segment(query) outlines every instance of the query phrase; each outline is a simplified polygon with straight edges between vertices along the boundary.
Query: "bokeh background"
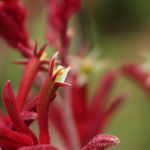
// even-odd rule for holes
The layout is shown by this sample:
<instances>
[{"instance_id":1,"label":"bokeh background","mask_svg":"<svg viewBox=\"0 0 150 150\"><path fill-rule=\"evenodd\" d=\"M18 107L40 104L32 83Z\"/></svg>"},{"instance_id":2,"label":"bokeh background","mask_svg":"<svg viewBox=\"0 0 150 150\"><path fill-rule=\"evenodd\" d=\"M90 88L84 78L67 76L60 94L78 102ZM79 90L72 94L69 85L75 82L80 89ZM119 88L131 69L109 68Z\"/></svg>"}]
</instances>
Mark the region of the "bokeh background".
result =
<instances>
[{"instance_id":1,"label":"bokeh background","mask_svg":"<svg viewBox=\"0 0 150 150\"><path fill-rule=\"evenodd\" d=\"M82 3L82 8L74 15L70 19L69 26L75 29L75 34L70 47L70 53L74 53L80 47L83 42L87 42L90 52L95 46L99 46L102 53L99 59L106 58L112 58L112 66L117 67L123 64L131 62L142 63L144 62L144 58L138 53L142 48L150 50L150 0L135 0L137 1L129 0L84 0ZM110 121L104 133L116 135L120 139L121 143L114 147L110 148L110 150L150 150L150 99L140 87L131 80L121 75L117 80L112 95L114 95L123 91L130 93L128 100L123 104ZM19 66L11 64L11 61L22 57L19 53L8 46L3 39L0 39L0 91L2 91L4 85L7 80L11 80L12 86L16 92L22 75L22 70ZM28 11L27 28L31 38L34 42L38 38L40 38L39 47L43 45L45 41L46 21L46 8L45 3L41 0L21 0L26 6ZM91 91L93 90L100 75L91 76ZM48 57L52 55L54 51L52 47L47 47ZM57 138L54 131L53 131L52 139L56 146ZM5 113L2 102L0 102L1 107Z\"/></svg>"}]
</instances>

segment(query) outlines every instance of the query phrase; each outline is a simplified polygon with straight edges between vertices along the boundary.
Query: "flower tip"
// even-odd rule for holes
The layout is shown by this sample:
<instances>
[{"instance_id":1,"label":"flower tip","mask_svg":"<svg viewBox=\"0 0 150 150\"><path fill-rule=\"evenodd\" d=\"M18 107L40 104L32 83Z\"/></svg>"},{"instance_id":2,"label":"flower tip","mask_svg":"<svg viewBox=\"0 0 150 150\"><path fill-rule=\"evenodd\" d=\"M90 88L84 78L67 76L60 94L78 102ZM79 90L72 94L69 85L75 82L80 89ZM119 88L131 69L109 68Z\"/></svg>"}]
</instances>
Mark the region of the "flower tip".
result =
<instances>
[{"instance_id":1,"label":"flower tip","mask_svg":"<svg viewBox=\"0 0 150 150\"><path fill-rule=\"evenodd\" d=\"M46 48L49 43L49 41L46 41L45 45L44 43L44 50Z\"/></svg>"},{"instance_id":2,"label":"flower tip","mask_svg":"<svg viewBox=\"0 0 150 150\"><path fill-rule=\"evenodd\" d=\"M48 73L49 76L52 76L53 75L53 71L55 63L55 61L59 52L57 51L58 52L54 53L49 62Z\"/></svg>"},{"instance_id":3,"label":"flower tip","mask_svg":"<svg viewBox=\"0 0 150 150\"><path fill-rule=\"evenodd\" d=\"M71 66L69 66L68 69L69 72L71 70Z\"/></svg>"},{"instance_id":4,"label":"flower tip","mask_svg":"<svg viewBox=\"0 0 150 150\"><path fill-rule=\"evenodd\" d=\"M67 84L69 85L65 85L67 86L71 86L71 84Z\"/></svg>"},{"instance_id":5,"label":"flower tip","mask_svg":"<svg viewBox=\"0 0 150 150\"><path fill-rule=\"evenodd\" d=\"M35 43L34 51L37 52L38 42L39 44L39 39L38 37Z\"/></svg>"},{"instance_id":6,"label":"flower tip","mask_svg":"<svg viewBox=\"0 0 150 150\"><path fill-rule=\"evenodd\" d=\"M47 40L45 44L47 45L51 42L48 41Z\"/></svg>"},{"instance_id":7,"label":"flower tip","mask_svg":"<svg viewBox=\"0 0 150 150\"><path fill-rule=\"evenodd\" d=\"M5 85L10 85L12 83L10 82L12 81L8 80Z\"/></svg>"},{"instance_id":8,"label":"flower tip","mask_svg":"<svg viewBox=\"0 0 150 150\"><path fill-rule=\"evenodd\" d=\"M57 51L54 55L57 57L59 53L59 51Z\"/></svg>"},{"instance_id":9,"label":"flower tip","mask_svg":"<svg viewBox=\"0 0 150 150\"><path fill-rule=\"evenodd\" d=\"M35 44L35 48L37 51L37 46L39 42L39 40L41 39L37 38Z\"/></svg>"},{"instance_id":10,"label":"flower tip","mask_svg":"<svg viewBox=\"0 0 150 150\"><path fill-rule=\"evenodd\" d=\"M111 140L114 144L115 145L119 144L120 143L119 138L114 136L115 137L110 138L110 142Z\"/></svg>"},{"instance_id":11,"label":"flower tip","mask_svg":"<svg viewBox=\"0 0 150 150\"><path fill-rule=\"evenodd\" d=\"M55 60L57 58L59 51L55 52L57 53L54 53L51 59L51 60Z\"/></svg>"},{"instance_id":12,"label":"flower tip","mask_svg":"<svg viewBox=\"0 0 150 150\"><path fill-rule=\"evenodd\" d=\"M120 143L119 139L118 138L118 137L111 135L103 134L101 134L97 136L86 145L82 150L94 150L92 149L99 150L104 150L109 148Z\"/></svg>"},{"instance_id":13,"label":"flower tip","mask_svg":"<svg viewBox=\"0 0 150 150\"><path fill-rule=\"evenodd\" d=\"M54 60L57 58L59 51L58 51L55 53L54 54L52 57L52 60L56 61Z\"/></svg>"},{"instance_id":14,"label":"flower tip","mask_svg":"<svg viewBox=\"0 0 150 150\"><path fill-rule=\"evenodd\" d=\"M9 79L5 84L3 89L6 90L10 88L11 87L11 83Z\"/></svg>"},{"instance_id":15,"label":"flower tip","mask_svg":"<svg viewBox=\"0 0 150 150\"><path fill-rule=\"evenodd\" d=\"M70 86L72 85L64 82L61 82L57 81L56 80L55 85L60 86Z\"/></svg>"}]
</instances>

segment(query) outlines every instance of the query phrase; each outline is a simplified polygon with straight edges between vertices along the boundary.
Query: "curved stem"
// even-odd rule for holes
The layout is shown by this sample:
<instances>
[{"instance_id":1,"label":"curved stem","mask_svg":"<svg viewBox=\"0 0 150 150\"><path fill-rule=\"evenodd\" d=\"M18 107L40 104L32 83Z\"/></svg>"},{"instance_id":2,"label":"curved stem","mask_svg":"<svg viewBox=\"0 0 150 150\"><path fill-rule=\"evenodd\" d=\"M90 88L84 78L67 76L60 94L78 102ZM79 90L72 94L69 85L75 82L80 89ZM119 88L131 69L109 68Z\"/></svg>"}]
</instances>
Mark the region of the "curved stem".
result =
<instances>
[{"instance_id":1,"label":"curved stem","mask_svg":"<svg viewBox=\"0 0 150 150\"><path fill-rule=\"evenodd\" d=\"M51 82L50 78L47 78L44 85L42 87L41 91L39 95L39 98L37 108L38 117L39 131L39 140L40 144L50 144L50 137L48 127L48 114L49 106L53 99L52 100L53 93L53 89L52 91L54 83Z\"/></svg>"}]
</instances>

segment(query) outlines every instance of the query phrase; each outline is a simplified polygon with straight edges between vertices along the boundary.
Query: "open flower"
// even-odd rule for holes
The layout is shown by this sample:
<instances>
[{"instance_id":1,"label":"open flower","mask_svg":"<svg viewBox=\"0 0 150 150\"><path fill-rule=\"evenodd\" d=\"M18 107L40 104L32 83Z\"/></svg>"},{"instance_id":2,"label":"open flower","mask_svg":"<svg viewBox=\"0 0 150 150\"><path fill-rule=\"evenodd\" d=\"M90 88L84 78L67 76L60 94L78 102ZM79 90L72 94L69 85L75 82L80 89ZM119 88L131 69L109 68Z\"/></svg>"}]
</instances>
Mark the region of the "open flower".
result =
<instances>
[{"instance_id":1,"label":"open flower","mask_svg":"<svg viewBox=\"0 0 150 150\"><path fill-rule=\"evenodd\" d=\"M59 149L51 145L51 139L50 139L48 118L49 114L49 108L52 102L56 96L56 92L59 87L64 86L70 86L70 84L64 82L69 71L71 67L65 68L59 65L55 70L55 61L57 57L58 52L54 54L50 60L48 70L48 75L40 91L36 97L29 103L28 103L24 109L18 109L18 105L19 101L17 101L13 93L11 86L10 81L7 81L5 85L2 93L2 97L8 116L5 116L0 113L0 147L5 149L6 147L10 150L36 150L34 149L41 150L59 150ZM108 135L98 135L81 150L104 150L110 147L119 143L119 139L114 136ZM39 143L38 139L33 132L29 129L29 125L37 119L38 120L39 130ZM87 119L87 125L91 125L89 122L92 119L89 113L85 111L83 105L83 113L81 117L86 124ZM83 124L75 113L75 118L78 124L78 128L82 136L83 130ZM89 140L93 134L87 139ZM82 118L83 114L86 117ZM61 125L58 121L57 124ZM90 126L86 126L89 128L90 130ZM28 75L26 73L26 78ZM83 139L84 140L84 134ZM88 120L89 116L89 121Z\"/></svg>"},{"instance_id":2,"label":"open flower","mask_svg":"<svg viewBox=\"0 0 150 150\"><path fill-rule=\"evenodd\" d=\"M80 144L82 147L88 143L93 137L104 131L104 129L110 118L113 114L119 107L124 101L127 97L127 95L123 93L115 97L113 100L110 98L108 96L119 74L118 70L112 70L103 74L103 76L101 77L97 87L91 99L88 98L88 91L89 83L88 81L81 85L78 81L78 74L71 72L69 80L70 80L71 84L70 103L69 107L72 112L77 134L77 136L79 139ZM60 106L59 107L58 103L53 103L52 108L51 106L50 112L54 112L49 114L52 121L59 132L67 147L71 146L70 145L70 140L66 132L65 126L64 117L60 110L62 109L60 104ZM59 101L63 101L63 96L59 95ZM110 99L112 101L110 105L108 107L108 103Z\"/></svg>"},{"instance_id":3,"label":"open flower","mask_svg":"<svg viewBox=\"0 0 150 150\"><path fill-rule=\"evenodd\" d=\"M0 35L14 48L18 49L26 59L14 61L12 63L24 65L26 66L19 86L16 98L11 87L10 81L6 82L2 93L2 97L8 116L5 116L0 113L0 148L7 150L46 150L57 150L59 149L52 145L49 130L49 116L60 133L67 147L72 150L104 150L119 143L118 138L112 135L98 134L102 132L108 120L114 111L123 101L126 98L124 94L117 96L108 107L106 103L109 99L107 96L112 88L113 83L118 76L118 70L112 70L104 74L100 80L92 98L90 98L90 105L87 104L88 100L88 88L89 84L88 79L89 75L100 65L105 68L106 62L101 61L100 63L94 61L89 57L84 58L79 58L79 70L72 72L69 76L68 80L72 85L68 92L64 87L59 95L60 99L60 105L54 104L52 107L51 104L56 97L58 88L62 86L69 86L71 85L65 82L68 73L71 67L66 68L62 66L55 67L56 60L58 53L57 51L50 60L45 59L46 55L43 52L48 43L48 42L38 51L37 47L38 39L33 49L29 42L28 34L24 25L24 22L26 18L26 10L21 4L19 0L2 0L0 3ZM67 30L68 19L75 11L79 9L82 0L47 0L48 11L47 38L55 49L60 52L60 56L62 65L67 66L69 65L68 49L71 38L73 34L73 30ZM34 80L38 72L39 71L48 71L48 74L44 82L40 87L39 93L27 104L27 98ZM28 127L36 120L38 121L39 131L39 138ZM48 68L45 64L49 64ZM90 140L95 136L94 140Z\"/></svg>"},{"instance_id":4,"label":"open flower","mask_svg":"<svg viewBox=\"0 0 150 150\"><path fill-rule=\"evenodd\" d=\"M10 81L6 82L2 94L2 98L8 114L8 116L3 116L1 113L0 116L0 147L9 147L10 149L17 149L26 146L31 146L31 148L26 147L22 149L32 149L36 148L41 150L46 148L54 150L58 149L50 145L50 141L50 137L48 129L48 113L49 107L54 98L55 98L57 89L61 86L68 86L70 85L64 82L66 78L67 74L70 69L71 68L66 68L60 67L54 71L55 60L57 56L58 53L55 53L50 60L49 65L47 78L40 91L36 99L34 99L26 106L24 110L20 109L19 111L18 106L19 101L16 101L16 99L11 88L11 86ZM28 127L31 123L37 119L38 118L39 127L40 133L39 137L40 141L40 146L33 147L34 145L38 145L38 141L36 136L35 135ZM31 106L35 108L35 112L31 111ZM26 78L29 78L27 77L30 74L26 74ZM48 146L42 144L49 144ZM37 110L37 114L35 113ZM21 83L20 86L22 86Z\"/></svg>"}]
</instances>

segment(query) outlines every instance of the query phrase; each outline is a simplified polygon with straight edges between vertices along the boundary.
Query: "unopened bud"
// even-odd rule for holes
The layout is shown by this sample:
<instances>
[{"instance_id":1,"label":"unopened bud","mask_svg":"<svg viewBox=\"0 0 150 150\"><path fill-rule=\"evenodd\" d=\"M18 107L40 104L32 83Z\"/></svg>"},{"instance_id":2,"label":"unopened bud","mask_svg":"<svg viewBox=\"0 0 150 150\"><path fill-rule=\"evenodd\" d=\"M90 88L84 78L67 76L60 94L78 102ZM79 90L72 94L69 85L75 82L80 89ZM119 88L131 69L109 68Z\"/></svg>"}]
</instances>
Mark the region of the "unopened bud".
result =
<instances>
[{"instance_id":1,"label":"unopened bud","mask_svg":"<svg viewBox=\"0 0 150 150\"><path fill-rule=\"evenodd\" d=\"M110 135L101 134L97 136L86 145L82 150L104 150L109 148L119 143L120 142L118 138L114 136Z\"/></svg>"}]
</instances>

